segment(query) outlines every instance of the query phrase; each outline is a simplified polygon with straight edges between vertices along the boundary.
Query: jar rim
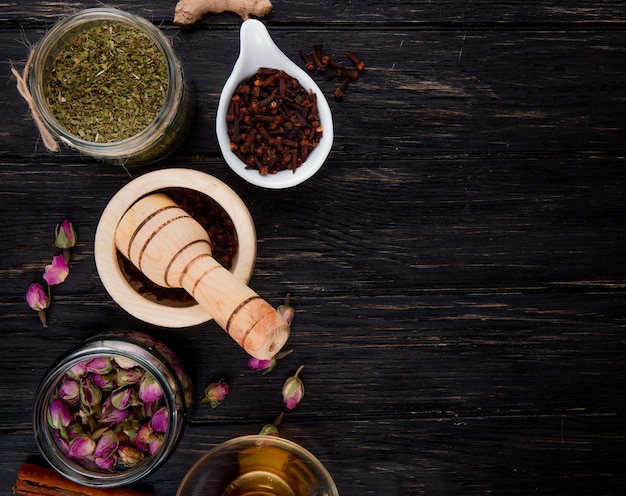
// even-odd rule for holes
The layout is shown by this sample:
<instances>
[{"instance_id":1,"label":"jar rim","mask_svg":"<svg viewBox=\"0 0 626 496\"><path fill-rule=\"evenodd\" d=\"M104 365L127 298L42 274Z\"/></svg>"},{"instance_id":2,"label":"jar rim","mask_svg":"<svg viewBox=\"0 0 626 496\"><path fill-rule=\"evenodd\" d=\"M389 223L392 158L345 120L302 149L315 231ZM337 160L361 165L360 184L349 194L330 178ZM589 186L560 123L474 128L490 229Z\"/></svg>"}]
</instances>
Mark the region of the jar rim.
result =
<instances>
[{"instance_id":1,"label":"jar rim","mask_svg":"<svg viewBox=\"0 0 626 496\"><path fill-rule=\"evenodd\" d=\"M53 26L34 47L29 69L28 85L35 104L45 126L64 144L87 154L100 158L128 158L138 154L144 149L160 139L177 116L178 108L167 103L181 100L184 89L184 83L181 65L170 41L159 28L143 17L114 8L98 7L81 10L62 19ZM44 90L43 79L49 59L53 51L68 33L77 33L100 21L119 22L140 30L151 39L163 54L167 66L168 84L163 105L153 120L139 133L119 141L109 142L95 142L86 140L71 133L58 123L48 105Z\"/></svg>"}]
</instances>

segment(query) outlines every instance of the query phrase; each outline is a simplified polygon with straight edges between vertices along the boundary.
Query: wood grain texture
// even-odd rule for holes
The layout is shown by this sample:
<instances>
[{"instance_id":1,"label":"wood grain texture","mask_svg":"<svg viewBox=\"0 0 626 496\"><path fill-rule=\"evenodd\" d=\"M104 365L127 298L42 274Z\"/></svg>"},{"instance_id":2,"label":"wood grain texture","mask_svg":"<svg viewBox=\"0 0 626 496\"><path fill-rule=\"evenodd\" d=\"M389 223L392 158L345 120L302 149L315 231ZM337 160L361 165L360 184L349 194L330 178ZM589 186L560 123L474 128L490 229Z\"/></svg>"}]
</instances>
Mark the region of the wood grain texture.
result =
<instances>
[{"instance_id":1,"label":"wood grain texture","mask_svg":"<svg viewBox=\"0 0 626 496\"><path fill-rule=\"evenodd\" d=\"M277 44L298 63L298 50L320 42L339 58L350 48L366 60L367 68L340 103L331 99L336 143L323 169L304 185L278 192L245 184L223 163L215 137L214 121L219 93L237 56L239 19L232 13L206 17L192 29L172 27L173 2L121 2L118 6L156 20L171 37L198 95L195 125L187 140L169 159L149 168L126 170L98 163L66 149L56 155L44 151L7 69L0 90L0 323L0 496L9 495L23 460L41 461L31 430L32 395L46 369L59 354L97 332L114 328L144 331L162 339L183 357L195 382L195 401L181 445L164 467L135 487L170 496L194 461L214 445L238 435L254 433L284 410L279 389L301 363L307 392L300 406L287 413L280 433L315 452L331 471L342 495L507 495L528 494L617 495L623 493L626 444L626 261L625 252L626 60L624 56L625 7L618 2L419 2L277 2L271 15L263 19ZM249 286L275 306L290 291L296 311L288 347L294 350L264 377L246 366L247 357L214 322L176 330L141 323L115 304L102 286L93 259L94 230L110 198L135 175L165 167L188 167L212 174L232 187L247 205L257 228L257 262ZM22 40L35 43L54 19L83 3L8 2L0 20L0 59L20 64L28 54ZM54 289L49 328L44 330L23 296L54 255L53 226L69 216L79 233L67 281ZM231 384L231 393L216 410L199 403L206 385L223 377ZM336 84L316 75L317 84L330 96Z\"/></svg>"}]
</instances>

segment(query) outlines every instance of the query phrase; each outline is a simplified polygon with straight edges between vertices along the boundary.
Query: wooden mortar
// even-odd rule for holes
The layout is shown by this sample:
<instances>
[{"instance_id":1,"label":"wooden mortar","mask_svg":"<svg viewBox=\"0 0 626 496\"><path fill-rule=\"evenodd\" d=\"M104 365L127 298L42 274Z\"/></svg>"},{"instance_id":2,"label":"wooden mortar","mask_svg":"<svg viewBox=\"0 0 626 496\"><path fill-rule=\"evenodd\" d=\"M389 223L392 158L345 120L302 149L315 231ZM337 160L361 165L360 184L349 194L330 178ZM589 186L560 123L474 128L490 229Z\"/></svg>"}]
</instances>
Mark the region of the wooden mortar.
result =
<instances>
[{"instance_id":1,"label":"wooden mortar","mask_svg":"<svg viewBox=\"0 0 626 496\"><path fill-rule=\"evenodd\" d=\"M216 322L249 354L260 359L271 359L283 346L288 338L290 330L289 325L276 310L245 284L236 278L212 257L209 236L200 224L163 193L149 194L133 204L120 220L115 233L115 242L118 250L152 281L164 287L183 288L189 292L199 304L210 312Z\"/></svg>"}]
</instances>

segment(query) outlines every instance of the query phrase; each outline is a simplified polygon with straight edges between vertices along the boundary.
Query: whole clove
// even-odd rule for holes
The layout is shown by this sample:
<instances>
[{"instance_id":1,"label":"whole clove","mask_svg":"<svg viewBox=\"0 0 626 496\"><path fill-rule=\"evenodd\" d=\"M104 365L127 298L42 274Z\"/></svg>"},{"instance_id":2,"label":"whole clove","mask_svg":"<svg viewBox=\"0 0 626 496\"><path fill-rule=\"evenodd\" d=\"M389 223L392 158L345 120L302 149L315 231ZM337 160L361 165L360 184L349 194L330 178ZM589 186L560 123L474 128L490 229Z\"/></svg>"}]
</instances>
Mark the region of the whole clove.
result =
<instances>
[{"instance_id":1,"label":"whole clove","mask_svg":"<svg viewBox=\"0 0 626 496\"><path fill-rule=\"evenodd\" d=\"M344 92L351 81L356 81L359 77L359 73L365 70L365 64L355 53L350 51L346 52L346 56L355 67L355 71L348 70L343 62L337 61L322 52L324 46L320 43L313 45L313 50L310 54L310 59L304 50L300 49L299 52L305 64L306 70L310 72L316 71L320 74L326 74L326 80L341 79L342 83L335 88L333 95L338 100L343 98ZM331 72L327 72L328 68L335 69Z\"/></svg>"},{"instance_id":2,"label":"whole clove","mask_svg":"<svg viewBox=\"0 0 626 496\"><path fill-rule=\"evenodd\" d=\"M229 105L227 117L227 125L232 151L245 165L246 169L257 169L261 175L274 174L282 170L290 170L294 172L305 162L309 154L318 144L323 134L323 128L320 122L315 93L306 91L297 79L281 70L261 67L252 77L238 85ZM304 64L313 63L302 51Z\"/></svg>"}]
</instances>

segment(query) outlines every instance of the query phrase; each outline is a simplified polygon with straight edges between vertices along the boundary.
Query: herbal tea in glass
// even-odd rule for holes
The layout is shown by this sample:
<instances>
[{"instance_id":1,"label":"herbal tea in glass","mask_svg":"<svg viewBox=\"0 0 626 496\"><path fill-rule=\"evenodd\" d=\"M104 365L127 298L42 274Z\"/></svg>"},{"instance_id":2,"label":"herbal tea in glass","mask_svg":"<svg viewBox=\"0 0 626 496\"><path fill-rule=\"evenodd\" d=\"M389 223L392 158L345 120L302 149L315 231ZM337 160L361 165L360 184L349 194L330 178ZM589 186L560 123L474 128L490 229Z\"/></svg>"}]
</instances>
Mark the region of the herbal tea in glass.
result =
<instances>
[{"instance_id":1,"label":"herbal tea in glass","mask_svg":"<svg viewBox=\"0 0 626 496\"><path fill-rule=\"evenodd\" d=\"M337 489L329 473L315 456L297 444L280 437L264 435L238 437L226 442L214 448L201 458L189 471L178 490L177 496L338 496Z\"/></svg>"},{"instance_id":2,"label":"herbal tea in glass","mask_svg":"<svg viewBox=\"0 0 626 496\"><path fill-rule=\"evenodd\" d=\"M312 472L303 461L299 460L296 456L278 447L262 445L244 449L240 452L238 461L239 467L239 475L228 486L222 496L305 496L310 494L310 488L314 486L316 481Z\"/></svg>"}]
</instances>

